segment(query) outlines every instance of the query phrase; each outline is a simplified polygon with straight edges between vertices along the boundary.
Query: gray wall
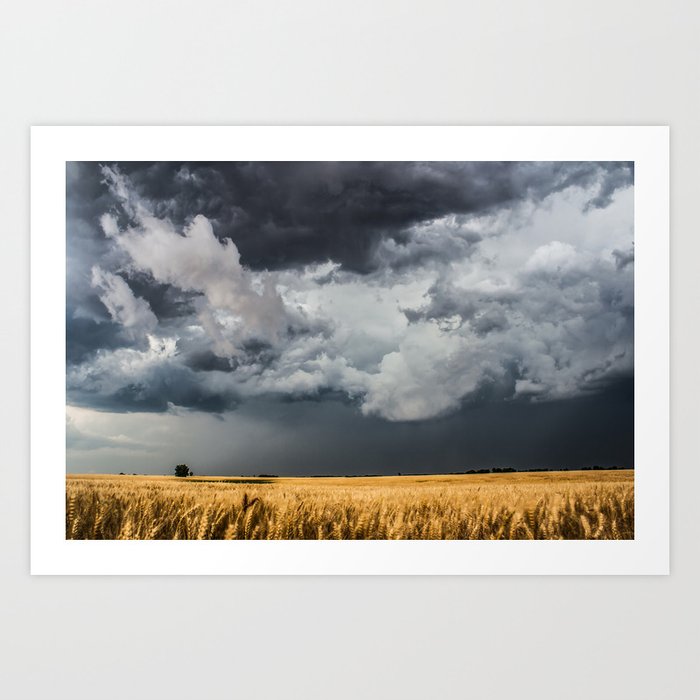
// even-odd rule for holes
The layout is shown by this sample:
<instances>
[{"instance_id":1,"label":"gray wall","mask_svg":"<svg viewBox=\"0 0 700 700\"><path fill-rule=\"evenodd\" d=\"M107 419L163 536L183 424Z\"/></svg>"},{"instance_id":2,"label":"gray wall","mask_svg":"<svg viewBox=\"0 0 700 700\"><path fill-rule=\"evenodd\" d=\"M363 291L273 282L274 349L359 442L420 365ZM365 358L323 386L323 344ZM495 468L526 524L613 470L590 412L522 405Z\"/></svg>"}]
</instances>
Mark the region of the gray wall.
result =
<instances>
[{"instance_id":1,"label":"gray wall","mask_svg":"<svg viewBox=\"0 0 700 700\"><path fill-rule=\"evenodd\" d=\"M0 245L3 332L0 336L5 400L0 403L4 477L0 483L0 686L9 698L151 698L464 698L690 698L697 689L698 619L698 409L692 398L698 387L696 258L700 252L696 219L700 65L698 4L687 2L562 1L422 2L386 0L263 2L128 0L111 3L28 1L5 4L0 32L2 230ZM261 124L669 124L672 128L672 413L672 575L667 578L278 578L29 578L28 357L29 124Z\"/></svg>"}]
</instances>

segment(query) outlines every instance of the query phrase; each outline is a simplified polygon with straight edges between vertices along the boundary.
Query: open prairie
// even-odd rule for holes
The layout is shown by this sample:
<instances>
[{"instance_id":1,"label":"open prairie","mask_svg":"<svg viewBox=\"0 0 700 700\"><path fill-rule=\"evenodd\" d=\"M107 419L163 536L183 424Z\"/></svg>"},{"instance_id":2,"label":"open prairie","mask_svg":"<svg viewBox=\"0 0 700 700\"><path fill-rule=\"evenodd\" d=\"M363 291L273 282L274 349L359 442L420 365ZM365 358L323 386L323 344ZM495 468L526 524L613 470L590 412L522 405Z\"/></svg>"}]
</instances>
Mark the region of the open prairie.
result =
<instances>
[{"instance_id":1,"label":"open prairie","mask_svg":"<svg viewBox=\"0 0 700 700\"><path fill-rule=\"evenodd\" d=\"M85 475L68 475L66 497L66 538L71 539L634 539L634 471L628 470L366 477L291 478L281 477L204 477Z\"/></svg>"}]
</instances>

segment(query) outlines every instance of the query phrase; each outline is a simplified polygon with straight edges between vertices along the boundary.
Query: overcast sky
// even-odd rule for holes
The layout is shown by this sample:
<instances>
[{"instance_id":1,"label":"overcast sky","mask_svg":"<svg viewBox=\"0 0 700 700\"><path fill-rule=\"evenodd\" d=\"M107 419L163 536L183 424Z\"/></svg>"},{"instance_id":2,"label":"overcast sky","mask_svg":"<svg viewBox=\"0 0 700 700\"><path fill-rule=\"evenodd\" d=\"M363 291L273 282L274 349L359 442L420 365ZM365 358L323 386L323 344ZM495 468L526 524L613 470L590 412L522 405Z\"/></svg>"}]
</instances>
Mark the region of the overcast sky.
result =
<instances>
[{"instance_id":1,"label":"overcast sky","mask_svg":"<svg viewBox=\"0 0 700 700\"><path fill-rule=\"evenodd\" d=\"M389 473L417 471L455 471L492 466L542 467L633 464L633 168L631 163L472 162L140 163L69 163L67 167L67 470L166 473L185 460L198 473Z\"/></svg>"}]
</instances>

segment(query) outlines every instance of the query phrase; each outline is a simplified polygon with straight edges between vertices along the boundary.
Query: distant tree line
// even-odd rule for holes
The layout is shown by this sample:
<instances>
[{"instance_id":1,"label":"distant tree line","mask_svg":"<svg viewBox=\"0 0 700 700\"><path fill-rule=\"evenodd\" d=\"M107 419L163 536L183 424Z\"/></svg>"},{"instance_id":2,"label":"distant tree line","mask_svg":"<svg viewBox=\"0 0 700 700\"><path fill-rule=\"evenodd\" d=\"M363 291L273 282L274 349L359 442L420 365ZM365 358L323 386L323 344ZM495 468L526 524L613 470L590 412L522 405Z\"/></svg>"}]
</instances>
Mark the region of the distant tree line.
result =
<instances>
[{"instance_id":1,"label":"distant tree line","mask_svg":"<svg viewBox=\"0 0 700 700\"><path fill-rule=\"evenodd\" d=\"M549 468L528 468L519 470L511 467L501 467L474 469L463 471L444 472L444 474L450 475L479 474L490 474L524 472L576 471L581 470L585 471L594 470L619 470L628 469L634 467L616 466L605 467L605 466L594 465L574 468L561 467ZM180 464L175 466L174 472L176 477L183 477L194 476L194 472L185 464ZM363 478L363 477L382 476L378 474L346 475L330 474L310 475L317 478L325 478L341 476ZM419 473L403 474L399 471L397 476L423 476L431 474L429 473ZM258 474L256 478L280 478L276 474Z\"/></svg>"}]
</instances>

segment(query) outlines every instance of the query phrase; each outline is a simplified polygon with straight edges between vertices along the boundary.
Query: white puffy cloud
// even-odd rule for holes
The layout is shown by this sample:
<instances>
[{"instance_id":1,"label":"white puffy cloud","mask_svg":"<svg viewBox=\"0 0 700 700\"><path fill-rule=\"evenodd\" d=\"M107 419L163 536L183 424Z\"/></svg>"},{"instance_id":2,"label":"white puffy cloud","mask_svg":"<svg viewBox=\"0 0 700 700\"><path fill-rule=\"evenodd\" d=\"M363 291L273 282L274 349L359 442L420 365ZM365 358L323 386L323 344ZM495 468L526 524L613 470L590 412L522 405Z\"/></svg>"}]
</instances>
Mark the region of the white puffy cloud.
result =
<instances>
[{"instance_id":1,"label":"white puffy cloud","mask_svg":"<svg viewBox=\"0 0 700 700\"><path fill-rule=\"evenodd\" d=\"M104 172L116 194L135 218L136 225L119 232L114 217L103 217L101 223L103 230L128 256L129 265L136 270L149 273L156 282L174 286L184 291L203 295L198 307L201 325L212 335L216 352L228 355L234 354L236 342L252 336L276 344L289 321L283 302L276 290L273 277L265 274L253 274L241 267L239 251L231 239L219 241L214 234L210 221L201 215L196 216L181 234L170 221L153 216L128 188L123 176L111 169L104 167ZM227 328L232 338L225 339Z\"/></svg>"},{"instance_id":2,"label":"white puffy cloud","mask_svg":"<svg viewBox=\"0 0 700 700\"><path fill-rule=\"evenodd\" d=\"M410 421L434 417L458 408L462 399L476 389L491 360L484 356L478 347L471 347L468 340L456 334L446 333L433 324L416 324L409 328L397 351L386 354L382 360L379 371L370 377L362 411L367 414L376 414L394 421Z\"/></svg>"},{"instance_id":3,"label":"white puffy cloud","mask_svg":"<svg viewBox=\"0 0 700 700\"><path fill-rule=\"evenodd\" d=\"M132 336L151 331L157 326L158 321L148 302L135 296L126 281L120 276L104 270L96 264L92 269L92 286L100 290L99 298L107 309L113 321L119 324L129 331Z\"/></svg>"},{"instance_id":4,"label":"white puffy cloud","mask_svg":"<svg viewBox=\"0 0 700 700\"><path fill-rule=\"evenodd\" d=\"M119 348L115 350L99 350L90 361L70 367L67 373L67 382L69 387L73 386L86 391L94 391L107 395L117 392L125 386L135 384L147 379L155 368L159 368L173 361L177 354L177 341L173 338L162 338L147 334L148 347L144 350L129 347Z\"/></svg>"},{"instance_id":5,"label":"white puffy cloud","mask_svg":"<svg viewBox=\"0 0 700 700\"><path fill-rule=\"evenodd\" d=\"M558 241L552 241L536 249L526 263L525 270L530 273L561 274L576 269L579 258L577 251L571 244Z\"/></svg>"}]
</instances>

